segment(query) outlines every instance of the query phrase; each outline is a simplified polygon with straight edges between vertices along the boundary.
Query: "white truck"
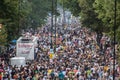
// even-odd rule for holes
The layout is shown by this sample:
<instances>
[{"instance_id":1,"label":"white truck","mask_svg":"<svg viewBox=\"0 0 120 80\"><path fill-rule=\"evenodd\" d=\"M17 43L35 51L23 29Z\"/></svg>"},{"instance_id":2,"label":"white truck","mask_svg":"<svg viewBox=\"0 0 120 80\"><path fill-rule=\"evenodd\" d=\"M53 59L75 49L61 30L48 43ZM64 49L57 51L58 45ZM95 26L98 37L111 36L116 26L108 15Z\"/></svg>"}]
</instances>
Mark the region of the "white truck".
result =
<instances>
[{"instance_id":1,"label":"white truck","mask_svg":"<svg viewBox=\"0 0 120 80\"><path fill-rule=\"evenodd\" d=\"M21 37L17 40L17 44L15 45L17 46L16 49L16 56L19 57L25 57L26 60L34 60L35 54L35 49L37 46L37 42L38 38L34 36L30 37Z\"/></svg>"}]
</instances>

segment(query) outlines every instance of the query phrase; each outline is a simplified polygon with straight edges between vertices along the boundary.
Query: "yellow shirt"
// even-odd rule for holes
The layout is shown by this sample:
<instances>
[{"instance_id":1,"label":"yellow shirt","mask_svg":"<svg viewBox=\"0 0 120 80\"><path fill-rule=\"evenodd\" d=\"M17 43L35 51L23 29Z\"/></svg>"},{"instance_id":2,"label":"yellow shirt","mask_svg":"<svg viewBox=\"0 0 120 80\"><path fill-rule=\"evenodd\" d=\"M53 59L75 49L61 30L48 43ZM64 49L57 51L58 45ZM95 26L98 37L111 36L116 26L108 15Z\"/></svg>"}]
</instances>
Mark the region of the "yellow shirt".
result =
<instances>
[{"instance_id":1,"label":"yellow shirt","mask_svg":"<svg viewBox=\"0 0 120 80\"><path fill-rule=\"evenodd\" d=\"M104 70L105 72L108 71L108 66L104 66Z\"/></svg>"},{"instance_id":2,"label":"yellow shirt","mask_svg":"<svg viewBox=\"0 0 120 80\"><path fill-rule=\"evenodd\" d=\"M52 71L50 68L48 71L48 73L49 75Z\"/></svg>"}]
</instances>

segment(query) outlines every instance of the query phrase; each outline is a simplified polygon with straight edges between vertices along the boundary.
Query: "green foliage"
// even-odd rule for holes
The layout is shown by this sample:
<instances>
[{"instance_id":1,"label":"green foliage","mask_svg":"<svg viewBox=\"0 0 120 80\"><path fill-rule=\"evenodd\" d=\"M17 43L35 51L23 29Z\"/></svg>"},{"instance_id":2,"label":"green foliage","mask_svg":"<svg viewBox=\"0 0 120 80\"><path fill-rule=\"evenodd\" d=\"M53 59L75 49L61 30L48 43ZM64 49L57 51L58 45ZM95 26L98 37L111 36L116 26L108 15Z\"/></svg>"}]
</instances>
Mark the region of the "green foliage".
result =
<instances>
[{"instance_id":1,"label":"green foliage","mask_svg":"<svg viewBox=\"0 0 120 80\"><path fill-rule=\"evenodd\" d=\"M109 34L110 37L113 38L113 35L114 31L113 33L114 23L114 0L59 0L59 1L61 4L62 5L66 8L70 10L75 17L76 15L80 16L80 20L82 24L82 26L91 28L93 30L98 32L102 32L100 33L104 32L108 34ZM120 35L119 37L120 33L120 1L118 0L117 1L117 8L116 23L117 21L116 28L116 38L119 43L120 41Z\"/></svg>"},{"instance_id":2,"label":"green foliage","mask_svg":"<svg viewBox=\"0 0 120 80\"><path fill-rule=\"evenodd\" d=\"M88 27L95 31L100 32L104 32L102 31L106 29L103 29L104 27L104 25L103 25L101 20L97 18L97 15L94 11L93 5L92 5L94 2L94 0L78 0L79 4L79 5L81 8L81 10L80 15L82 24L84 27Z\"/></svg>"},{"instance_id":3,"label":"green foliage","mask_svg":"<svg viewBox=\"0 0 120 80\"><path fill-rule=\"evenodd\" d=\"M47 17L48 13L50 13L51 9L51 4L52 6L51 0L33 0L28 2L32 3L31 4L31 7L28 8L31 8L31 12L25 17L26 21L24 21L24 23L26 27L22 27L24 28L28 28L31 27L35 29L36 29L36 28L41 26L41 24L44 24Z\"/></svg>"},{"instance_id":4,"label":"green foliage","mask_svg":"<svg viewBox=\"0 0 120 80\"><path fill-rule=\"evenodd\" d=\"M93 5L94 9L95 7L95 12L99 15L97 17L102 20L102 21L105 26L105 27L110 28L104 32L107 32L113 39L113 35L114 31L113 33L114 28L113 30L114 26L114 9L115 11L114 7L115 5L114 4L114 0L95 0L94 4ZM119 37L120 33L120 1L116 0L118 1L117 4L117 10L116 15L117 13L116 18L116 23L117 23L115 27L116 29L116 34L117 32L116 37L117 41L120 42L120 35Z\"/></svg>"},{"instance_id":5,"label":"green foliage","mask_svg":"<svg viewBox=\"0 0 120 80\"><path fill-rule=\"evenodd\" d=\"M5 46L6 44L7 38L7 34L6 27L5 26L1 26L0 31L0 46Z\"/></svg>"},{"instance_id":6,"label":"green foliage","mask_svg":"<svg viewBox=\"0 0 120 80\"><path fill-rule=\"evenodd\" d=\"M27 28L27 24L28 20L27 17L32 11L32 3L27 0L19 0L19 5L18 3L19 9L18 7L19 11L18 9L19 14L18 12L19 20L19 24L18 22L20 29L24 29Z\"/></svg>"},{"instance_id":7,"label":"green foliage","mask_svg":"<svg viewBox=\"0 0 120 80\"><path fill-rule=\"evenodd\" d=\"M19 37L20 36L20 32L23 28L24 29L31 27L37 27L44 23L45 23L46 16L47 16L51 9L51 0L0 0L0 23L4 24L4 26L5 24L7 28L6 29L8 30L6 30L8 34L7 39L8 41L12 41L11 40Z\"/></svg>"},{"instance_id":8,"label":"green foliage","mask_svg":"<svg viewBox=\"0 0 120 80\"><path fill-rule=\"evenodd\" d=\"M97 18L97 15L94 11L93 5L92 5L94 2L94 0L59 0L59 1L61 4L62 5L66 8L69 9L74 16L80 16L80 20L82 24L82 26L91 28L91 29L96 31L99 32L97 31L101 32L106 29L102 29L104 28L104 25L103 25L101 20Z\"/></svg>"},{"instance_id":9,"label":"green foliage","mask_svg":"<svg viewBox=\"0 0 120 80\"><path fill-rule=\"evenodd\" d=\"M117 35L116 33L116 38L119 44L120 44L120 25L119 27L116 31Z\"/></svg>"},{"instance_id":10,"label":"green foliage","mask_svg":"<svg viewBox=\"0 0 120 80\"><path fill-rule=\"evenodd\" d=\"M94 4L93 5L95 9L95 11L98 15L98 18L102 20L103 22L104 24L105 22L106 27L114 26L112 25L114 21L113 22L114 16L114 11L113 13L114 9L114 6L113 8L114 4L112 0L112 4L110 0L107 1L103 0L98 1L100 0L96 0ZM111 8L111 6L112 6L112 7Z\"/></svg>"},{"instance_id":11,"label":"green foliage","mask_svg":"<svg viewBox=\"0 0 120 80\"><path fill-rule=\"evenodd\" d=\"M117 48L116 52L116 56L119 66L120 64L120 45L117 45L116 49Z\"/></svg>"},{"instance_id":12,"label":"green foliage","mask_svg":"<svg viewBox=\"0 0 120 80\"><path fill-rule=\"evenodd\" d=\"M24 0L22 3L22 0L0 0L0 15L1 13L0 18L0 23L1 23L5 25L6 25L7 29L6 27L8 35L7 40L10 41L13 39L18 37L20 32L19 33L20 30L20 26L21 28L20 24L22 24L25 20L24 19L28 14L30 11L29 6L31 5L27 4L27 0Z\"/></svg>"},{"instance_id":13,"label":"green foliage","mask_svg":"<svg viewBox=\"0 0 120 80\"><path fill-rule=\"evenodd\" d=\"M8 30L6 30L8 34L8 38L7 36L8 40L11 40L11 36L15 36L17 32L16 29L17 31L16 27L17 25L16 24L18 20L18 1L16 0L0 0L0 23L3 23L1 24L6 25L6 29Z\"/></svg>"},{"instance_id":14,"label":"green foliage","mask_svg":"<svg viewBox=\"0 0 120 80\"><path fill-rule=\"evenodd\" d=\"M79 16L80 10L81 12L81 7L79 5L78 0L59 0L59 2L63 7L69 9L67 10L71 11L74 16Z\"/></svg>"}]
</instances>

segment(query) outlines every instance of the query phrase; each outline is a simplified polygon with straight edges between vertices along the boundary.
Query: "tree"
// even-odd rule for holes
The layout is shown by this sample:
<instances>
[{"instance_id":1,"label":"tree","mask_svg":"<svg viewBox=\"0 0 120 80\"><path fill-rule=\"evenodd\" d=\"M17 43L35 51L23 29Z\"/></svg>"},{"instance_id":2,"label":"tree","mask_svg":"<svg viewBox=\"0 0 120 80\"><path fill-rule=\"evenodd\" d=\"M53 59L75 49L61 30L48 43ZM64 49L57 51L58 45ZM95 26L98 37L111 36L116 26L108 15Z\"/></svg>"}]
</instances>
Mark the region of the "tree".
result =
<instances>
[{"instance_id":1,"label":"tree","mask_svg":"<svg viewBox=\"0 0 120 80\"><path fill-rule=\"evenodd\" d=\"M30 12L28 11L30 7L25 8L25 6L26 6L28 5L24 2L21 3L20 1L22 0L0 0L0 15L1 13L0 18L0 23L1 23L7 27L7 29L6 27L8 35L7 39L9 42L13 39L17 38L19 36L20 26L21 25L19 25L21 21L19 19L21 18L24 22L23 18ZM20 6L22 3L22 8L20 11ZM26 1L28 0L23 0ZM20 2L20 5L19 4Z\"/></svg>"},{"instance_id":2,"label":"tree","mask_svg":"<svg viewBox=\"0 0 120 80\"><path fill-rule=\"evenodd\" d=\"M73 15L77 17L77 15L78 17L81 10L81 7L79 5L78 0L59 0L60 5L66 9L67 9L72 12Z\"/></svg>"},{"instance_id":3,"label":"tree","mask_svg":"<svg viewBox=\"0 0 120 80\"><path fill-rule=\"evenodd\" d=\"M32 11L32 2L31 2L28 0L18 0L19 2L18 6L18 10L19 14L18 12L19 20L19 24L18 22L20 29L18 30L25 29L26 29L28 25L27 26L28 22L28 17Z\"/></svg>"},{"instance_id":4,"label":"tree","mask_svg":"<svg viewBox=\"0 0 120 80\"><path fill-rule=\"evenodd\" d=\"M45 1L41 0L0 0L0 23L3 23L1 24L6 25L7 29L6 27L8 35L7 39L9 42L13 39L17 39L20 35L20 31L23 29L25 29L32 25L32 27L35 26L33 27L39 26L44 23L45 23L46 16L47 16L51 9L51 1L49 0L43 0Z\"/></svg>"},{"instance_id":5,"label":"tree","mask_svg":"<svg viewBox=\"0 0 120 80\"><path fill-rule=\"evenodd\" d=\"M104 31L107 33L109 33L109 34L113 39L113 35L114 31L113 33L114 21L114 0L95 0L94 5L93 3L93 7L96 9L94 11L99 15L97 17L102 20L102 22L105 26L105 27L108 29ZM117 0L117 10L116 23L117 23L116 26L116 30L117 36L116 37L117 41L120 41L120 35L119 37L120 33L119 34L120 30L120 21L119 23L120 19L120 1Z\"/></svg>"},{"instance_id":6,"label":"tree","mask_svg":"<svg viewBox=\"0 0 120 80\"><path fill-rule=\"evenodd\" d=\"M8 37L10 41L12 39L9 37L14 36L15 33L16 35L16 31L15 28L16 30L16 25L15 25L18 20L17 17L18 17L17 14L18 14L17 7L16 7L18 3L17 2L16 0L13 1L13 0L12 1L8 0L0 0L0 15L1 13L0 18L0 23L4 25L6 25L6 30L8 33Z\"/></svg>"},{"instance_id":7,"label":"tree","mask_svg":"<svg viewBox=\"0 0 120 80\"><path fill-rule=\"evenodd\" d=\"M6 27L1 24L0 25L0 46L5 46L7 41L7 34Z\"/></svg>"},{"instance_id":8,"label":"tree","mask_svg":"<svg viewBox=\"0 0 120 80\"><path fill-rule=\"evenodd\" d=\"M100 32L104 32L102 31L106 29L102 29L104 28L104 25L103 25L101 20L97 18L97 13L95 13L92 3L93 5L94 1L95 0L60 0L61 5L63 3L64 3L64 7L65 7L70 10L73 15L76 16L80 16L80 20L82 24L82 26L92 28L90 29L94 30L98 32L99 31Z\"/></svg>"},{"instance_id":9,"label":"tree","mask_svg":"<svg viewBox=\"0 0 120 80\"><path fill-rule=\"evenodd\" d=\"M49 12L50 14L51 8L51 4L52 6L51 0L43 0L45 1L41 0L33 0L31 1L32 5L32 9L31 13L27 16L27 20L29 21L28 25L31 27L36 28L41 26L41 24L44 24L46 19L48 15Z\"/></svg>"},{"instance_id":10,"label":"tree","mask_svg":"<svg viewBox=\"0 0 120 80\"><path fill-rule=\"evenodd\" d=\"M78 0L79 2L79 6L81 7L80 18L81 16L81 21L83 25L84 26L88 27L97 32L99 31L100 32L104 32L102 31L106 29L103 29L104 27L104 25L103 25L101 20L97 18L98 13L97 15L94 11L93 5L92 5L94 2L94 0Z\"/></svg>"}]
</instances>

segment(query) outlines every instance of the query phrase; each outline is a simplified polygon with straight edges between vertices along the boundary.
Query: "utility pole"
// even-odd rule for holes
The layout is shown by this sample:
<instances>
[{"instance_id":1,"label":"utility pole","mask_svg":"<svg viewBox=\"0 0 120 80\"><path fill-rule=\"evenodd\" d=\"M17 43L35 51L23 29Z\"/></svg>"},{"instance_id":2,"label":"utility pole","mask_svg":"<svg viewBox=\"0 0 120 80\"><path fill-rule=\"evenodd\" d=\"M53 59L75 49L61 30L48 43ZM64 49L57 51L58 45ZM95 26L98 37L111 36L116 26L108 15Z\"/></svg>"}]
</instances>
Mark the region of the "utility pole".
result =
<instances>
[{"instance_id":1,"label":"utility pole","mask_svg":"<svg viewBox=\"0 0 120 80\"><path fill-rule=\"evenodd\" d=\"M116 12L117 0L114 0L114 49L113 62L113 80L115 80L116 72L115 68L116 64L116 50L115 52L116 48L115 50L116 38Z\"/></svg>"},{"instance_id":2,"label":"utility pole","mask_svg":"<svg viewBox=\"0 0 120 80\"><path fill-rule=\"evenodd\" d=\"M1 41L0 43L0 56L2 52L1 45ZM2 25L2 24L0 24L0 31L1 33Z\"/></svg>"},{"instance_id":3,"label":"utility pole","mask_svg":"<svg viewBox=\"0 0 120 80\"><path fill-rule=\"evenodd\" d=\"M65 11L64 4L64 0L62 1L63 11L63 26L65 26L65 21L66 23L65 18Z\"/></svg>"},{"instance_id":4,"label":"utility pole","mask_svg":"<svg viewBox=\"0 0 120 80\"><path fill-rule=\"evenodd\" d=\"M53 13L54 11L53 0L52 1L52 5L51 18L51 49L53 49L53 43L52 39L53 33Z\"/></svg>"},{"instance_id":5,"label":"utility pole","mask_svg":"<svg viewBox=\"0 0 120 80\"><path fill-rule=\"evenodd\" d=\"M21 0L18 0L18 36L20 33L20 13L21 7L20 9L21 4Z\"/></svg>"},{"instance_id":6,"label":"utility pole","mask_svg":"<svg viewBox=\"0 0 120 80\"><path fill-rule=\"evenodd\" d=\"M56 17L57 13L57 0L55 0L55 46L54 51L56 54L56 39L57 27L56 21L57 19L57 15Z\"/></svg>"}]
</instances>

